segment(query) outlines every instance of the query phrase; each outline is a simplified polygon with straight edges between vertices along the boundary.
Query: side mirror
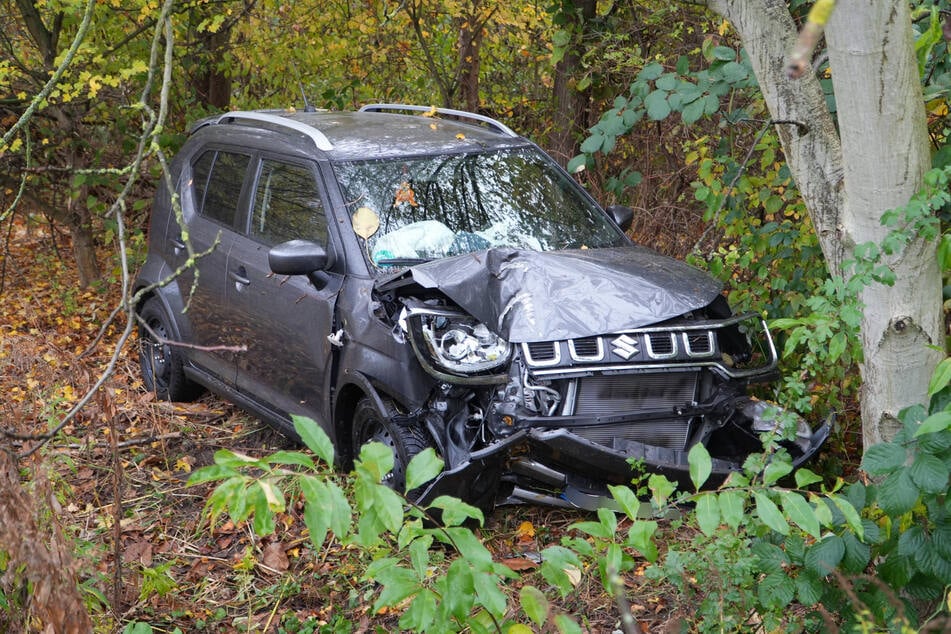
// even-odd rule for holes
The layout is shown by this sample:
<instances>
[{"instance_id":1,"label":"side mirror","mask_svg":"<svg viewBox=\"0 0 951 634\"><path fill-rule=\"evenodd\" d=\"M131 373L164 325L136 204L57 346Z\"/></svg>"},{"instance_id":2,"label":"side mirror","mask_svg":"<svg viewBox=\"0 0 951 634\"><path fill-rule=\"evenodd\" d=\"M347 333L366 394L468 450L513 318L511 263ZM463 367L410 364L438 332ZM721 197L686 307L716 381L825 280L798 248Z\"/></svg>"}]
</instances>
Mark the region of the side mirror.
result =
<instances>
[{"instance_id":1,"label":"side mirror","mask_svg":"<svg viewBox=\"0 0 951 634\"><path fill-rule=\"evenodd\" d=\"M268 252L268 263L270 268L274 273L284 275L304 275L323 270L328 265L328 255L326 249L322 246L306 240L292 240L272 247Z\"/></svg>"},{"instance_id":2,"label":"side mirror","mask_svg":"<svg viewBox=\"0 0 951 634\"><path fill-rule=\"evenodd\" d=\"M616 224L625 232L629 230L633 222L633 210L629 207L622 205L611 205L605 209L609 215Z\"/></svg>"}]
</instances>

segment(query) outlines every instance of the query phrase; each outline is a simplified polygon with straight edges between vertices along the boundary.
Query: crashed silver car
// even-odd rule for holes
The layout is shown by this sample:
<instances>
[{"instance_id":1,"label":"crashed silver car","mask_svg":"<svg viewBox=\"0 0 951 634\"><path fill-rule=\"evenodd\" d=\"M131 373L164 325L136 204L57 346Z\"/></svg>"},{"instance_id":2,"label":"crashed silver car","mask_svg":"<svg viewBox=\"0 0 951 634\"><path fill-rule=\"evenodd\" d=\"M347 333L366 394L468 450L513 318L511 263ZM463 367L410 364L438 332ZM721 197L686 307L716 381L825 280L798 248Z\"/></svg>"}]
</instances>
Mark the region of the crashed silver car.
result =
<instances>
[{"instance_id":1,"label":"crashed silver car","mask_svg":"<svg viewBox=\"0 0 951 634\"><path fill-rule=\"evenodd\" d=\"M171 166L170 187L160 186L152 211L148 258L138 278L141 364L146 384L163 399L188 399L207 387L292 435L292 415L309 416L331 436L344 469L366 441L380 441L392 448L396 465L389 483L402 488L407 463L430 446L445 460L445 472L416 494L424 501L448 493L480 506L523 502L594 508L604 503L608 484L630 482L633 464L687 483L687 451L699 442L713 455L713 484L739 468L749 454L762 449L760 433L777 427L777 411L746 395L748 384L776 379L777 353L764 320L755 314L732 315L717 281L690 266L634 244L624 235L633 215L627 207L602 208L542 150L501 123L477 114L404 105L372 105L355 112L233 112L199 121ZM825 426L813 431L800 419L796 438L786 443L797 467L815 454L829 433Z\"/></svg>"}]
</instances>

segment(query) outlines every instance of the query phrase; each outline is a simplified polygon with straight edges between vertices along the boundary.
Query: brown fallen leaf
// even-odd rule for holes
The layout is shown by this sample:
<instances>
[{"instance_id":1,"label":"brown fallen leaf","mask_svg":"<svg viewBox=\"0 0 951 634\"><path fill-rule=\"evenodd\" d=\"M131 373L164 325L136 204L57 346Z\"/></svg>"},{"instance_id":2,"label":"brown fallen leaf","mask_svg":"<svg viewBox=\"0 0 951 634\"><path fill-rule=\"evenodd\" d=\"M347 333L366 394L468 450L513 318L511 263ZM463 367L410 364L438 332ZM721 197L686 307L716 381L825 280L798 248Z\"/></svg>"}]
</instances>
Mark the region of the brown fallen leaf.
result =
<instances>
[{"instance_id":1,"label":"brown fallen leaf","mask_svg":"<svg viewBox=\"0 0 951 634\"><path fill-rule=\"evenodd\" d=\"M266 567L278 572L285 572L289 567L289 561L284 551L283 546L280 542L272 542L263 549L262 562Z\"/></svg>"}]
</instances>

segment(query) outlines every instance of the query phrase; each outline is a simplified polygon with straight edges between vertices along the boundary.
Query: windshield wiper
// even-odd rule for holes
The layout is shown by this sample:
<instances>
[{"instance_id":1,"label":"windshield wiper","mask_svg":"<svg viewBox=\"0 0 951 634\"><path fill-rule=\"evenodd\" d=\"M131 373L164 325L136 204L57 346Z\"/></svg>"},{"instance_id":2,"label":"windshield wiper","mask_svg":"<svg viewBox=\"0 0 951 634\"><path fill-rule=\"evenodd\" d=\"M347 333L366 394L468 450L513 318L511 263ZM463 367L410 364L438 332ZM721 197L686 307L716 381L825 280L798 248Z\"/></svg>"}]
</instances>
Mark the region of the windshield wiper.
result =
<instances>
[{"instance_id":1,"label":"windshield wiper","mask_svg":"<svg viewBox=\"0 0 951 634\"><path fill-rule=\"evenodd\" d=\"M433 258L386 258L375 262L379 266L411 266L432 261Z\"/></svg>"}]
</instances>

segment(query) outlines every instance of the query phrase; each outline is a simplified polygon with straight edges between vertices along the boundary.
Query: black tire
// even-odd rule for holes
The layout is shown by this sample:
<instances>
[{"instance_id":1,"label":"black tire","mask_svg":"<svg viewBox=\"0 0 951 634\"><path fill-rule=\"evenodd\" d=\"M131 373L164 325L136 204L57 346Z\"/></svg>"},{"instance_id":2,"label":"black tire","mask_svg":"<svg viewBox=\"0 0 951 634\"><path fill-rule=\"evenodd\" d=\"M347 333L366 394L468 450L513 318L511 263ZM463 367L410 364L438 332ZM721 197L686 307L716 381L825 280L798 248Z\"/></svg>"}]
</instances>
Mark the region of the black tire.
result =
<instances>
[{"instance_id":1,"label":"black tire","mask_svg":"<svg viewBox=\"0 0 951 634\"><path fill-rule=\"evenodd\" d=\"M146 300L139 312L140 322L138 327L139 341L139 359L141 371L146 388L156 394L158 399L172 401L193 401L202 391L201 386L188 379L183 368L184 361L181 350L177 347L166 342L172 339L173 330L163 307L157 297Z\"/></svg>"},{"instance_id":2,"label":"black tire","mask_svg":"<svg viewBox=\"0 0 951 634\"><path fill-rule=\"evenodd\" d=\"M392 450L394 459L394 468L386 477L383 483L400 492L405 492L406 469L412 458L427 448L434 446L428 432L416 425L400 425L387 418L381 417L371 398L364 397L357 404L353 418L353 446L355 455L359 455L360 447L369 442L379 442L387 446ZM424 487L406 494L412 499L418 497Z\"/></svg>"}]
</instances>

